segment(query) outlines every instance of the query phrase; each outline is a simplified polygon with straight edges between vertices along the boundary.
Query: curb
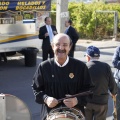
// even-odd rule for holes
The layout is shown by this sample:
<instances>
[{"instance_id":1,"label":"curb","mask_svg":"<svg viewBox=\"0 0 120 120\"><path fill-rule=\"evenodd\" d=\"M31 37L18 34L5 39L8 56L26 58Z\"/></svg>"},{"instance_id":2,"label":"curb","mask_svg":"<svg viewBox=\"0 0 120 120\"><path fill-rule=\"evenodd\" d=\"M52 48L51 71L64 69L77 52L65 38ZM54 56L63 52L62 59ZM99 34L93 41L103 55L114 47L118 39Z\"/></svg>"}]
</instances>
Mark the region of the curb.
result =
<instances>
[{"instance_id":1,"label":"curb","mask_svg":"<svg viewBox=\"0 0 120 120\"><path fill-rule=\"evenodd\" d=\"M85 51L87 47L79 45L76 45L75 50L76 51Z\"/></svg>"},{"instance_id":2,"label":"curb","mask_svg":"<svg viewBox=\"0 0 120 120\"><path fill-rule=\"evenodd\" d=\"M75 51L86 51L86 48L89 46L85 46L77 45L76 44ZM97 47L100 49L115 48L118 46L116 45L112 46L103 46ZM39 52L37 53L42 54L42 49L39 49Z\"/></svg>"},{"instance_id":3,"label":"curb","mask_svg":"<svg viewBox=\"0 0 120 120\"><path fill-rule=\"evenodd\" d=\"M75 50L76 51L85 51L88 46L86 46L76 45ZM101 49L114 48L118 47L116 45L114 45L116 46L104 46L99 47L97 48Z\"/></svg>"}]
</instances>

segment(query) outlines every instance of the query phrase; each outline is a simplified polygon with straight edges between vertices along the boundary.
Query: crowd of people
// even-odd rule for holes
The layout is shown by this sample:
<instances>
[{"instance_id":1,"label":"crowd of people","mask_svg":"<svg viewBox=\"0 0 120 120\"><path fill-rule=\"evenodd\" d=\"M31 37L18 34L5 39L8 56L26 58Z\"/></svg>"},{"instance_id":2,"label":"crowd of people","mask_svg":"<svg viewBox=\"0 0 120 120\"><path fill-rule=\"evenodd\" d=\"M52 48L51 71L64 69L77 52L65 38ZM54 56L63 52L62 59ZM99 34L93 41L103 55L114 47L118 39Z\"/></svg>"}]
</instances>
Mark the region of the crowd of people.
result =
<instances>
[{"instance_id":1,"label":"crowd of people","mask_svg":"<svg viewBox=\"0 0 120 120\"><path fill-rule=\"evenodd\" d=\"M108 106L109 92L112 97L116 98L117 102L117 120L120 120L120 71L119 73L120 65L120 47L117 47L112 60L113 66L117 69L113 77L113 75L110 67L107 63L99 61L100 55L100 49L95 46L90 46L86 49L85 54L86 60L86 64L83 62L74 58L74 54L75 48L76 43L79 38L78 34L74 27L72 27L72 20L68 19L65 21L65 25L66 29L63 33L58 33L56 27L52 25L52 21L50 17L46 17L44 26L40 28L39 33L39 39L43 39L42 49L43 61L39 65L34 75L33 80L32 88L34 93L36 102L42 105L40 112L40 116L41 116L40 120L47 120L48 116L51 111L61 107L60 111L65 107L70 109L73 108L82 112L86 120L106 120L107 110L108 112ZM80 120L79 116L77 120Z\"/></svg>"}]
</instances>

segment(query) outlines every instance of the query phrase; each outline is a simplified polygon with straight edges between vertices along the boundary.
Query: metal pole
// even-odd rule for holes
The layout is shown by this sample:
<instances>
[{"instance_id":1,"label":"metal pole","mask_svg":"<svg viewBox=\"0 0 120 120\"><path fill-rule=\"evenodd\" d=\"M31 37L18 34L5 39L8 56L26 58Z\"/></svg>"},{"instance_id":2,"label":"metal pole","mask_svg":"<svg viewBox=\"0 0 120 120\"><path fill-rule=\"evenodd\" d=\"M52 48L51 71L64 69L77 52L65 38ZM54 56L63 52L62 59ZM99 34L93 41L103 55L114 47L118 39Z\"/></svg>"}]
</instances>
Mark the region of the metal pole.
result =
<instances>
[{"instance_id":1,"label":"metal pole","mask_svg":"<svg viewBox=\"0 0 120 120\"><path fill-rule=\"evenodd\" d=\"M68 12L68 0L57 0L57 4L56 2L57 6L56 11L56 26L59 34L60 33L61 33L65 31L65 25L64 24L67 17L68 19L68 16L62 16L61 14L65 12Z\"/></svg>"},{"instance_id":2,"label":"metal pole","mask_svg":"<svg viewBox=\"0 0 120 120\"><path fill-rule=\"evenodd\" d=\"M115 10L114 15L114 36L115 38L113 39L117 40L117 26L118 22L117 24L118 20L118 14Z\"/></svg>"},{"instance_id":3,"label":"metal pole","mask_svg":"<svg viewBox=\"0 0 120 120\"><path fill-rule=\"evenodd\" d=\"M114 38L111 40L117 40L117 32L118 20L118 12L116 11L110 11L104 10L106 11L98 10L95 12L104 13L113 13L114 15L114 29L113 34Z\"/></svg>"}]
</instances>

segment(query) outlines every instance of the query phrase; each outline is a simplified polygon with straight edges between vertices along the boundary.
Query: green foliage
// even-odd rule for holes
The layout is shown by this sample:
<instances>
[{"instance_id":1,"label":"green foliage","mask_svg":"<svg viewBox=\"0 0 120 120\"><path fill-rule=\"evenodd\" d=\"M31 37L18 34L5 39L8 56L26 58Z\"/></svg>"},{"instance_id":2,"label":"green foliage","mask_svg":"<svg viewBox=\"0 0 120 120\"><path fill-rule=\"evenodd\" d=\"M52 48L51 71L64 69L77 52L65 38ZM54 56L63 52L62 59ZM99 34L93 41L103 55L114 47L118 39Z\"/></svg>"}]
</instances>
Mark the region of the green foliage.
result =
<instances>
[{"instance_id":1,"label":"green foliage","mask_svg":"<svg viewBox=\"0 0 120 120\"><path fill-rule=\"evenodd\" d=\"M105 4L104 1L102 2L95 2L90 4L78 3L69 3L68 8L70 15L71 20L72 18L73 24L73 25L77 30L80 35L81 39L82 38L84 37L93 39L102 38L106 38L113 35L114 27L114 14L109 12L95 12L99 10L104 11L116 11L118 12L118 16L120 16L120 4ZM52 10L55 11L56 11L56 6L54 3L52 6ZM51 14L51 15L55 21L56 19L55 12ZM120 23L118 23L118 27L120 30Z\"/></svg>"}]
</instances>

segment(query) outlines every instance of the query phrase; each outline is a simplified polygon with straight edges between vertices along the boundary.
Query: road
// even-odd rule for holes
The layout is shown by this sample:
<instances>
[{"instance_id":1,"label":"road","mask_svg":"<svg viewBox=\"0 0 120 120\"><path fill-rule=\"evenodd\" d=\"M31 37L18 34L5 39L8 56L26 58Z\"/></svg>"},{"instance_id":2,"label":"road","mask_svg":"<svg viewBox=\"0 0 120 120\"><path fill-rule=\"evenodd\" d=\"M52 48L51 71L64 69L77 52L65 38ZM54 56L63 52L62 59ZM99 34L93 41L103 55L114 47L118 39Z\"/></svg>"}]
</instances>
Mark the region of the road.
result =
<instances>
[{"instance_id":1,"label":"road","mask_svg":"<svg viewBox=\"0 0 120 120\"><path fill-rule=\"evenodd\" d=\"M27 105L30 110L32 118L32 120L39 120L39 115L40 105L36 103L35 104L34 97L31 87L32 82L32 78L34 74L37 67L25 67L24 65L24 61L23 56L20 57L16 57L12 58L11 57L7 58L9 59L7 63L0 63L0 93L9 94L11 94L18 97L19 98ZM112 66L111 63L112 57L114 50L114 48L111 48L107 49L101 49L101 58L100 56L101 61L107 62L111 66ZM109 99L109 107L107 116L107 120L112 120L111 116L112 114L113 106L111 96ZM76 51L75 54L75 58L76 58L84 62L85 62L85 58L84 56L85 52L83 51ZM41 61L41 54L38 54L37 61L37 66ZM113 73L114 72L114 68L112 68Z\"/></svg>"}]
</instances>

